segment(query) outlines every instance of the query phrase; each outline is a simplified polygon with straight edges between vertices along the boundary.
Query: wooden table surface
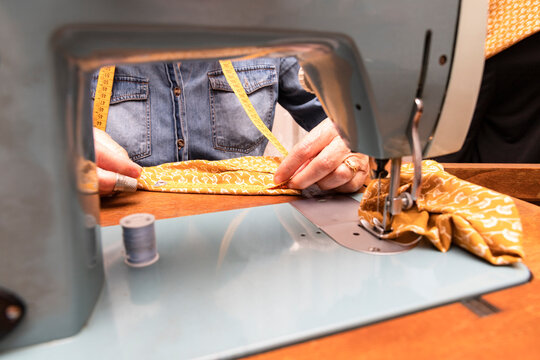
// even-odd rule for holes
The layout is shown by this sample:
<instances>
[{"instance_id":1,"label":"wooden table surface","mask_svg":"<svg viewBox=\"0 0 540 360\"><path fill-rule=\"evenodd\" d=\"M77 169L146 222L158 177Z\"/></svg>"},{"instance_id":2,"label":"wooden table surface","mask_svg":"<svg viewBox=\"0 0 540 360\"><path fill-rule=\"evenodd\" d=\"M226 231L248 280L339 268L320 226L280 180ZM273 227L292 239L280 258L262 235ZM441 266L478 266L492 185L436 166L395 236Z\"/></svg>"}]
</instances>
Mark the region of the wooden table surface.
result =
<instances>
[{"instance_id":1,"label":"wooden table surface","mask_svg":"<svg viewBox=\"0 0 540 360\"><path fill-rule=\"evenodd\" d=\"M540 359L540 280L534 278L529 283L482 296L502 311L485 317L478 317L459 302L359 328L256 355L251 358L256 360L271 359L409 359L502 359ZM102 199L101 222L102 226L117 225L121 217L136 212L150 212L159 219L287 202L298 198L291 196L252 196L202 195L137 192ZM522 219L524 235L525 263L533 274L540 274L540 207L517 199L516 203ZM535 184L540 184L538 177Z\"/></svg>"}]
</instances>

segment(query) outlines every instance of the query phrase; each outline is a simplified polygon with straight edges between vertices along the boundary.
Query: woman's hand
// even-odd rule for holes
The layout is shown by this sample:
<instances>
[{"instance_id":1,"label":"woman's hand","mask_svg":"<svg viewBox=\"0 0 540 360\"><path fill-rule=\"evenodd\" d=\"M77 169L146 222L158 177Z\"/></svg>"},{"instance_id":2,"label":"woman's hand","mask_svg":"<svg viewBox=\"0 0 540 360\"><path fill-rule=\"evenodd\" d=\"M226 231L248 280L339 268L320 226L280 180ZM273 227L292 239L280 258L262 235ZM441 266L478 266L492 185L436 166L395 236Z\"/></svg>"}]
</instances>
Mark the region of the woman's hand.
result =
<instances>
[{"instance_id":1,"label":"woman's hand","mask_svg":"<svg viewBox=\"0 0 540 360\"><path fill-rule=\"evenodd\" d=\"M95 146L96 160L99 189L100 195L107 195L112 194L118 181L135 181L141 174L142 168L131 160L128 155L126 150L117 143L104 131L94 128L94 142ZM128 177L128 179L121 177L123 176Z\"/></svg>"},{"instance_id":2,"label":"woman's hand","mask_svg":"<svg viewBox=\"0 0 540 360\"><path fill-rule=\"evenodd\" d=\"M274 176L274 182L278 184L287 181L288 188L304 189L315 183L323 190L333 190L346 193L358 191L364 183L368 174L369 166L369 160L368 156L358 153L353 154L339 134L332 121L327 118L305 136L292 150L279 166Z\"/></svg>"}]
</instances>

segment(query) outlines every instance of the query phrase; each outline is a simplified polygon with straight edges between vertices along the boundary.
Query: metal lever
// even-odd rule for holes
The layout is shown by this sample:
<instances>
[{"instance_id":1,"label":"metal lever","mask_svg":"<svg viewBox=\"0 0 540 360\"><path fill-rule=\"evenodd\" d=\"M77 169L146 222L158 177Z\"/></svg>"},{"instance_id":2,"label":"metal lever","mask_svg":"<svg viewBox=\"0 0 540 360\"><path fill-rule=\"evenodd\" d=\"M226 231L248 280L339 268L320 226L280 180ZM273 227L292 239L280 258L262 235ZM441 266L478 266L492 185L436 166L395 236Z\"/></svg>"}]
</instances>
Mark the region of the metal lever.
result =
<instances>
[{"instance_id":1,"label":"metal lever","mask_svg":"<svg viewBox=\"0 0 540 360\"><path fill-rule=\"evenodd\" d=\"M412 160L414 167L414 173L413 186L411 192L413 202L416 201L419 195L422 175L421 169L422 163L422 151L419 137L418 132L418 127L420 119L423 113L423 101L419 98L415 98L415 106L413 110L413 113L408 132L412 155Z\"/></svg>"}]
</instances>

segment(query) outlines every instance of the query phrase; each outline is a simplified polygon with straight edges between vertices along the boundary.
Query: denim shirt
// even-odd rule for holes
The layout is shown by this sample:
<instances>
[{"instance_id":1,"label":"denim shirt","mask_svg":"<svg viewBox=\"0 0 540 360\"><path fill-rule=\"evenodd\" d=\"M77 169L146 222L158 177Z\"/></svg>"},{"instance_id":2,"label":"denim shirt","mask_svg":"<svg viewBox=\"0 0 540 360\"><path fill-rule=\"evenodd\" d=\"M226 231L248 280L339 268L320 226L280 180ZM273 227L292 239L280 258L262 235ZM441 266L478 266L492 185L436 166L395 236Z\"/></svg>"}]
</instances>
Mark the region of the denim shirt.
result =
<instances>
[{"instance_id":1,"label":"denim shirt","mask_svg":"<svg viewBox=\"0 0 540 360\"><path fill-rule=\"evenodd\" d=\"M199 159L216 160L251 155L262 155L268 141L251 122L226 80L218 61L189 61L180 63L162 63L116 66L106 130L116 142L126 149L131 159L143 166L153 166L163 163ZM300 126L309 131L326 117L320 103L314 95L303 90L298 80L299 65L294 58L260 58L243 61L233 61L233 65L252 103L260 117L271 131L277 101L286 109ZM92 94L96 94L97 72L92 79Z\"/></svg>"}]
</instances>

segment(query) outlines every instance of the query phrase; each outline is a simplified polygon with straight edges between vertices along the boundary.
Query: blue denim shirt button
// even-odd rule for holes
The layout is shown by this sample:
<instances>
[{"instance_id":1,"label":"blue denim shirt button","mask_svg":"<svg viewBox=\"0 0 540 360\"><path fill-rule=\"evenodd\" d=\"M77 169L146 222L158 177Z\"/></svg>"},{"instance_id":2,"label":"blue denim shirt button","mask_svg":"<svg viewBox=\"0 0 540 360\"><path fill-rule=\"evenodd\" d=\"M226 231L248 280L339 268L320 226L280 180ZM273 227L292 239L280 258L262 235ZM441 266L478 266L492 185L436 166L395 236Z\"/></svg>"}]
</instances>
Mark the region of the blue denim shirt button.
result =
<instances>
[{"instance_id":1,"label":"blue denim shirt button","mask_svg":"<svg viewBox=\"0 0 540 360\"><path fill-rule=\"evenodd\" d=\"M179 87L175 87L174 90L174 95L178 97L179 96L181 95L181 89Z\"/></svg>"},{"instance_id":2,"label":"blue denim shirt button","mask_svg":"<svg viewBox=\"0 0 540 360\"><path fill-rule=\"evenodd\" d=\"M185 143L183 139L178 139L177 142L178 150L180 150L184 147Z\"/></svg>"}]
</instances>

